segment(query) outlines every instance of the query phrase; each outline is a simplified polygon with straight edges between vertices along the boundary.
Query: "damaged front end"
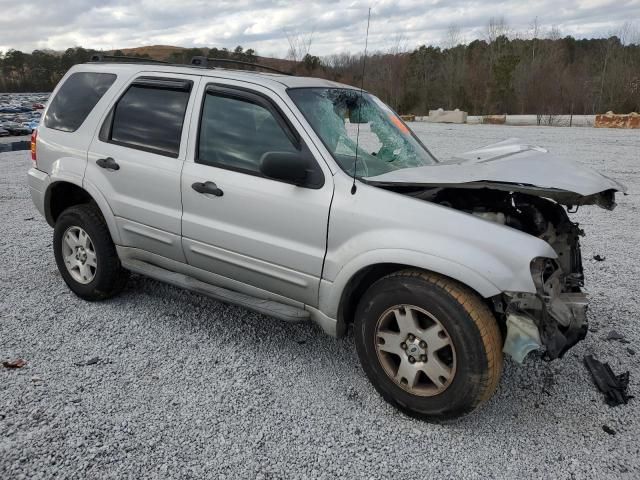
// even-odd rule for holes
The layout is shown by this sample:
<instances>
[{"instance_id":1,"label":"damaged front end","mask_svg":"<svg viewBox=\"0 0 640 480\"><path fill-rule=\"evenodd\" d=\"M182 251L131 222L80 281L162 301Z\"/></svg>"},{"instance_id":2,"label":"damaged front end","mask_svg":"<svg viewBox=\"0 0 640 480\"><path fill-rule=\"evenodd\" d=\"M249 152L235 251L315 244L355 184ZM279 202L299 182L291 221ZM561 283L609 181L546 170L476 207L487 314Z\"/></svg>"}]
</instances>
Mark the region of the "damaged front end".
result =
<instances>
[{"instance_id":1,"label":"damaged front end","mask_svg":"<svg viewBox=\"0 0 640 480\"><path fill-rule=\"evenodd\" d=\"M531 351L544 348L549 359L559 358L570 348L585 337L587 330L587 296L582 290L584 278L579 237L584 235L578 224L571 221L564 207L555 201L519 192L508 192L484 188L476 190L444 189L429 194L422 192L422 198L444 205L520 230L546 241L557 254L557 258L536 258L531 263L531 273L537 293L507 292L494 299L494 309L506 328L504 351L520 363Z\"/></svg>"},{"instance_id":2,"label":"damaged front end","mask_svg":"<svg viewBox=\"0 0 640 480\"><path fill-rule=\"evenodd\" d=\"M506 323L507 333L503 350L519 363L523 361L527 354L544 346L548 360L558 358L579 341L585 338L587 331L587 295L576 286L572 286L573 281L567 282L567 276L555 260L544 258L537 258L532 263L532 273L537 290L536 294L529 293L509 292L503 294L502 310Z\"/></svg>"},{"instance_id":3,"label":"damaged front end","mask_svg":"<svg viewBox=\"0 0 640 480\"><path fill-rule=\"evenodd\" d=\"M405 194L461 211L525 232L546 241L557 254L557 258L537 258L532 261L530 267L537 293L507 292L493 298L493 309L505 333L504 351L520 364L531 350L545 350L547 359L559 358L574 345L585 337L587 330L587 295L582 291L584 280L580 240L584 233L577 223L571 221L568 214L573 207L569 205L564 206L557 201L527 193L510 191L500 188L473 185L466 188L431 187L419 189L392 187L386 187ZM614 208L614 191L609 191L592 197L592 203L607 208Z\"/></svg>"},{"instance_id":4,"label":"damaged front end","mask_svg":"<svg viewBox=\"0 0 640 480\"><path fill-rule=\"evenodd\" d=\"M615 192L626 193L626 188L616 181L580 164L554 155L542 148L519 143L515 138L456 156L449 161L421 167L399 169L364 179L367 183L426 201L435 203L522 231L547 242L555 252L558 258L534 258L530 265L531 273L536 289L535 293L506 291L493 299L493 307L506 335L504 350L520 363L533 350L544 349L549 359L559 358L571 347L586 336L587 328L587 297L582 290L584 279L579 238L585 234L567 215L582 205L595 205L608 210L615 209Z\"/></svg>"}]
</instances>

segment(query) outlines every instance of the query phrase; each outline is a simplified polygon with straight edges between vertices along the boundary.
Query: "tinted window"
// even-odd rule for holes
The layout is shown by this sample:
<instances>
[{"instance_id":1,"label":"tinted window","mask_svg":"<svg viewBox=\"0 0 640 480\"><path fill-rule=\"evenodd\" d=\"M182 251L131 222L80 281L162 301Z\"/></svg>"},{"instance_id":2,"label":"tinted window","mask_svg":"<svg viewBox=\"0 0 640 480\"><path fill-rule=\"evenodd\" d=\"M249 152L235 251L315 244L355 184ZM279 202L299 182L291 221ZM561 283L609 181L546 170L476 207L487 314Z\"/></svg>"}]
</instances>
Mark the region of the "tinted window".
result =
<instances>
[{"instance_id":1,"label":"tinted window","mask_svg":"<svg viewBox=\"0 0 640 480\"><path fill-rule=\"evenodd\" d=\"M207 94L203 108L199 138L198 163L244 170L258 173L261 156L266 152L274 151L295 153L299 151L293 144L270 110L262 106L241 98L234 98L212 94Z\"/></svg>"},{"instance_id":2,"label":"tinted window","mask_svg":"<svg viewBox=\"0 0 640 480\"><path fill-rule=\"evenodd\" d=\"M109 140L118 144L163 155L174 157L178 156L184 118L189 96L189 91L140 86L133 84L118 102L113 113L111 134Z\"/></svg>"},{"instance_id":3,"label":"tinted window","mask_svg":"<svg viewBox=\"0 0 640 480\"><path fill-rule=\"evenodd\" d=\"M115 74L83 72L72 74L63 84L51 102L44 120L45 127L63 131L72 132L78 129L103 95L116 80Z\"/></svg>"}]
</instances>

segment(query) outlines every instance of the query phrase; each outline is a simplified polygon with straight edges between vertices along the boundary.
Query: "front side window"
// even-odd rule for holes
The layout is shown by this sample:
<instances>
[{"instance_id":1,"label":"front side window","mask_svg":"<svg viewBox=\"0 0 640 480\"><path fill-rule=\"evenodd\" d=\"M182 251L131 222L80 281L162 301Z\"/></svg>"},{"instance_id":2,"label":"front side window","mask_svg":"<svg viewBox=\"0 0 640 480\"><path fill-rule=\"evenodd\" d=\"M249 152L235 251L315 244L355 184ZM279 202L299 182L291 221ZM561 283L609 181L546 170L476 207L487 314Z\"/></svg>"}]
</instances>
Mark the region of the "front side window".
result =
<instances>
[{"instance_id":1,"label":"front side window","mask_svg":"<svg viewBox=\"0 0 640 480\"><path fill-rule=\"evenodd\" d=\"M106 140L112 143L161 155L177 158L179 153L181 137L185 114L190 94L189 90L182 88L178 89L162 87L162 83L154 84L150 80L147 84L133 84L121 98L116 105L112 113L110 134Z\"/></svg>"},{"instance_id":2,"label":"front side window","mask_svg":"<svg viewBox=\"0 0 640 480\"><path fill-rule=\"evenodd\" d=\"M82 124L98 102L116 80L116 74L89 72L78 72L69 76L51 101L44 120L44 125L48 128L68 132L76 131Z\"/></svg>"},{"instance_id":3,"label":"front side window","mask_svg":"<svg viewBox=\"0 0 640 480\"><path fill-rule=\"evenodd\" d=\"M284 152L295 153L300 152L268 106L244 97L208 92L205 97L200 126L197 163L258 174L261 157L268 152Z\"/></svg>"},{"instance_id":4,"label":"front side window","mask_svg":"<svg viewBox=\"0 0 640 480\"><path fill-rule=\"evenodd\" d=\"M397 115L386 105L373 95L353 89L341 88L299 88L287 90L289 95L343 170L353 176L354 168L358 177L372 177L396 170L431 165L438 162Z\"/></svg>"}]
</instances>

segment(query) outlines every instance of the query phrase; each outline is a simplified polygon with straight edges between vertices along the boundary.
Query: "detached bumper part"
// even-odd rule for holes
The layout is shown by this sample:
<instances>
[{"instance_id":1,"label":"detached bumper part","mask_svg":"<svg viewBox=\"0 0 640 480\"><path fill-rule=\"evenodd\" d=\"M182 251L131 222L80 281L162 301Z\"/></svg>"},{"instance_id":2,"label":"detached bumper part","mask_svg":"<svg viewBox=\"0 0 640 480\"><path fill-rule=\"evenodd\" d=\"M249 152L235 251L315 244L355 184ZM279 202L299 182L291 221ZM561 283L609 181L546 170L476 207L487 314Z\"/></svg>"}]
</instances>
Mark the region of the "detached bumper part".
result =
<instances>
[{"instance_id":1,"label":"detached bumper part","mask_svg":"<svg viewBox=\"0 0 640 480\"><path fill-rule=\"evenodd\" d=\"M540 336L538 328L532 319L526 315L518 314L509 314L507 317L507 335L503 349L503 353L509 354L517 363L522 364L524 359L531 351L538 350L542 347Z\"/></svg>"},{"instance_id":2,"label":"detached bumper part","mask_svg":"<svg viewBox=\"0 0 640 480\"><path fill-rule=\"evenodd\" d=\"M576 325L570 325L566 328L560 328L557 322L552 319L548 318L541 326L542 335L541 336L543 345L546 347L546 352L549 359L561 358L570 348L586 337L588 326L586 322Z\"/></svg>"},{"instance_id":3,"label":"detached bumper part","mask_svg":"<svg viewBox=\"0 0 640 480\"><path fill-rule=\"evenodd\" d=\"M551 360L562 357L568 350L585 337L588 329L586 318L587 300L586 293L562 293L555 295L542 296L526 293L509 293L505 295L507 300L506 318L507 332L503 352L512 356L516 362L521 363L528 353L543 347L546 351L547 358Z\"/></svg>"},{"instance_id":4,"label":"detached bumper part","mask_svg":"<svg viewBox=\"0 0 640 480\"><path fill-rule=\"evenodd\" d=\"M615 375L608 363L603 363L594 358L592 355L584 355L584 364L591 373L593 380L597 387L605 396L606 403L610 406L615 406L623 404L627 404L630 399L635 397L628 395L629 371L619 375Z\"/></svg>"}]
</instances>

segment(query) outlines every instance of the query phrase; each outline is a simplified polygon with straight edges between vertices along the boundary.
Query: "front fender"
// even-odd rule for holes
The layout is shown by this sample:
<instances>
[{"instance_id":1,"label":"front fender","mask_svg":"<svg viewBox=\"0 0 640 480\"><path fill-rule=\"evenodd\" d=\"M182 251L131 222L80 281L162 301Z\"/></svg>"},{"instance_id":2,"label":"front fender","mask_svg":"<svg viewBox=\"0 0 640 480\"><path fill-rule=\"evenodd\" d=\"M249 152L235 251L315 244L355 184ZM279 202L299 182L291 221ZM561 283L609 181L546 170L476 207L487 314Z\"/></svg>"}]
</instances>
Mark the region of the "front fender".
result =
<instances>
[{"instance_id":1,"label":"front fender","mask_svg":"<svg viewBox=\"0 0 640 480\"><path fill-rule=\"evenodd\" d=\"M530 263L533 258L540 257L556 258L558 256L547 242L512 228L443 206L364 184L359 184L356 195L336 195L331 210L327 250L319 295L319 305L326 315L335 318L345 288L353 277L364 268L380 264L397 264L431 271L451 278L471 288L486 298L507 291L535 293L536 289L531 276ZM337 178L336 189L345 188Z\"/></svg>"},{"instance_id":2,"label":"front fender","mask_svg":"<svg viewBox=\"0 0 640 480\"><path fill-rule=\"evenodd\" d=\"M468 286L485 298L500 294L502 290L484 275L460 263L440 257L413 250L391 249L387 248L368 251L354 258L342 267L332 282L323 278L320 287L319 303L321 311L331 318L337 318L339 306L342 298L342 294L352 278L365 268L380 264L397 264L409 266L441 274L456 280ZM529 275L530 286L528 288L536 290Z\"/></svg>"}]
</instances>

